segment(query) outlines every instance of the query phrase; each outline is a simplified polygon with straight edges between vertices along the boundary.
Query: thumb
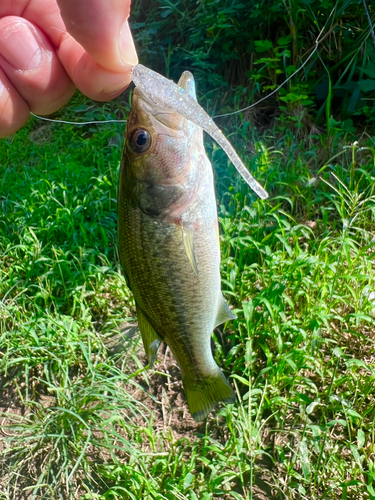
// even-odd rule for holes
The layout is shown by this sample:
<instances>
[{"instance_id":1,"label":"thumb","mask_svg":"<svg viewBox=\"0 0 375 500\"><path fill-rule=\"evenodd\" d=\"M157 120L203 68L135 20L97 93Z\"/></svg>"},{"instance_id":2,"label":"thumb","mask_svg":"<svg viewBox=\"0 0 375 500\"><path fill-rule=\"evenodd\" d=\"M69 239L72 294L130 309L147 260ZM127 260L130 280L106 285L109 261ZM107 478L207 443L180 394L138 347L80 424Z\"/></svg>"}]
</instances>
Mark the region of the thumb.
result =
<instances>
[{"instance_id":1,"label":"thumb","mask_svg":"<svg viewBox=\"0 0 375 500\"><path fill-rule=\"evenodd\" d=\"M84 49L92 59L105 69L115 72L121 72L138 63L136 51L127 20L129 16L131 0L57 0L67 31Z\"/></svg>"}]
</instances>

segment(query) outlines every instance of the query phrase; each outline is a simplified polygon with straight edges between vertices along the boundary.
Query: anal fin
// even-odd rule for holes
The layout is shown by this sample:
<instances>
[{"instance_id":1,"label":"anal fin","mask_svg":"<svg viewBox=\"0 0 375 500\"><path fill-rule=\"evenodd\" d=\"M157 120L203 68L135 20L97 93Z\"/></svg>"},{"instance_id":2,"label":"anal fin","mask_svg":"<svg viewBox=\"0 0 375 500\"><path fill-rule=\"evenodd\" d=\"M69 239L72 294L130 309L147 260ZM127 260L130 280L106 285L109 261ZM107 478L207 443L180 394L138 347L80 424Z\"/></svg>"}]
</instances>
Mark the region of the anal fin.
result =
<instances>
[{"instance_id":1,"label":"anal fin","mask_svg":"<svg viewBox=\"0 0 375 500\"><path fill-rule=\"evenodd\" d=\"M219 301L219 305L218 309L215 323L214 327L216 327L221 324L226 322L237 318L230 309L223 295L221 295L221 297Z\"/></svg>"},{"instance_id":2,"label":"anal fin","mask_svg":"<svg viewBox=\"0 0 375 500\"><path fill-rule=\"evenodd\" d=\"M149 362L151 367L152 367L155 361L159 347L163 339L158 335L148 319L139 306L136 306L137 312L139 329L141 333L143 343L147 358Z\"/></svg>"}]
</instances>

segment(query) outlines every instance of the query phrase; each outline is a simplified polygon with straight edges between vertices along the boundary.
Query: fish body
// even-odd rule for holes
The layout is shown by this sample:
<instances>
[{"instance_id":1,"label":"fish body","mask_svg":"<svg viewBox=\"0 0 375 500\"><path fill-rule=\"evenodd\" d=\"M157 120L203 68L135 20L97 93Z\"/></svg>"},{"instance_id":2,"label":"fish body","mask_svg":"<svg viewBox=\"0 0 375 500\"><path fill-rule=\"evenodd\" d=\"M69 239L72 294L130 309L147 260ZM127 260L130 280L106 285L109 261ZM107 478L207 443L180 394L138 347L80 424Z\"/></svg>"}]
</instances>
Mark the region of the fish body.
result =
<instances>
[{"instance_id":1,"label":"fish body","mask_svg":"<svg viewBox=\"0 0 375 500\"><path fill-rule=\"evenodd\" d=\"M161 341L168 343L180 367L189 409L195 421L203 420L217 401L234 402L233 391L213 359L211 348L211 334L217 325L234 318L221 293L219 231L212 168L204 149L202 130L182 116L155 103L139 90L135 88L132 108L128 121L120 175L118 205L118 226L120 258L128 284L134 294L139 326L148 360L152 365ZM178 84L196 99L194 79L190 73L184 72Z\"/></svg>"}]
</instances>

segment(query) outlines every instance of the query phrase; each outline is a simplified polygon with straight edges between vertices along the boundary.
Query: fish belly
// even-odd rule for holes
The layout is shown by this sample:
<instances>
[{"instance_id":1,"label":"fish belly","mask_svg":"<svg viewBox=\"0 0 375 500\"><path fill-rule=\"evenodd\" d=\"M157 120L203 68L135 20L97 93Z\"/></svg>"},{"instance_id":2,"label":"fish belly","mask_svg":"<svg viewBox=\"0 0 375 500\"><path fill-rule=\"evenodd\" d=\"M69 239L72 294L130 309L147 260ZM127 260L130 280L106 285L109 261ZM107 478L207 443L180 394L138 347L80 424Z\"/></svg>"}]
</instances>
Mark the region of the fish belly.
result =
<instances>
[{"instance_id":1,"label":"fish belly","mask_svg":"<svg viewBox=\"0 0 375 500\"><path fill-rule=\"evenodd\" d=\"M191 381L209 377L218 369L212 357L210 339L215 323L221 293L220 288L220 251L217 238L217 221L215 197L205 195L182 216L183 221L194 233L194 250L198 271L197 275L189 261L184 244L181 223L167 222L144 214L140 209L132 207L126 200L120 217L120 258L138 307L142 310L159 336L169 345L182 371L183 378L187 378Z\"/></svg>"}]
</instances>

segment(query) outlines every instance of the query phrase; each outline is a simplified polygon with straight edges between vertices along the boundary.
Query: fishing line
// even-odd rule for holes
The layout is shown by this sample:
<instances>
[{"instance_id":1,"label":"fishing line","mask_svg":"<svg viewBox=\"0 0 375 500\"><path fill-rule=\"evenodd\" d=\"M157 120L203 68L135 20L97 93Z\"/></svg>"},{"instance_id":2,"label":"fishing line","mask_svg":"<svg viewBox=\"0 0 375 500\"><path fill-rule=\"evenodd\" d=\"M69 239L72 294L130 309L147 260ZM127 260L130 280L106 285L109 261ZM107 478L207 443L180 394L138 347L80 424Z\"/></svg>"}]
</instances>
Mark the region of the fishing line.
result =
<instances>
[{"instance_id":1,"label":"fishing line","mask_svg":"<svg viewBox=\"0 0 375 500\"><path fill-rule=\"evenodd\" d=\"M375 35L374 28L372 22L371 17L369 13L367 5L366 0L363 0L363 3L365 11L368 21L370 29L371 34L373 39L374 49L375 47Z\"/></svg>"},{"instance_id":2,"label":"fishing line","mask_svg":"<svg viewBox=\"0 0 375 500\"><path fill-rule=\"evenodd\" d=\"M336 9L336 5L332 10L318 36L315 42L315 47L312 53L308 57L304 63L293 73L282 83L274 90L269 94L256 102L246 107L236 111L218 115L213 116L212 118L216 118L220 117L229 116L245 111L257 105L268 98L273 95L277 92L289 81L298 73L302 70L318 49L319 43L320 43L320 39L327 25L329 20Z\"/></svg>"},{"instance_id":3,"label":"fishing line","mask_svg":"<svg viewBox=\"0 0 375 500\"><path fill-rule=\"evenodd\" d=\"M276 93L288 82L298 73L303 69L318 49L321 37L331 17L336 9L336 5L332 10L319 34L315 41L315 46L313 50L304 63L273 91L256 102L246 107L239 110L223 114L213 116L212 118L216 118L234 115L250 109L254 107ZM88 125L93 124L116 123L126 123L128 120L103 120L83 122L74 122L62 120L46 118L35 114L31 112L30 114L36 118L41 120L58 123L73 125Z\"/></svg>"},{"instance_id":4,"label":"fishing line","mask_svg":"<svg viewBox=\"0 0 375 500\"><path fill-rule=\"evenodd\" d=\"M50 122L51 122L74 125L84 125L95 124L116 123L125 123L128 121L126 120L99 120L95 121L79 122L74 122L62 120L46 118L35 114L31 112L30 113L31 115L38 119Z\"/></svg>"}]
</instances>

